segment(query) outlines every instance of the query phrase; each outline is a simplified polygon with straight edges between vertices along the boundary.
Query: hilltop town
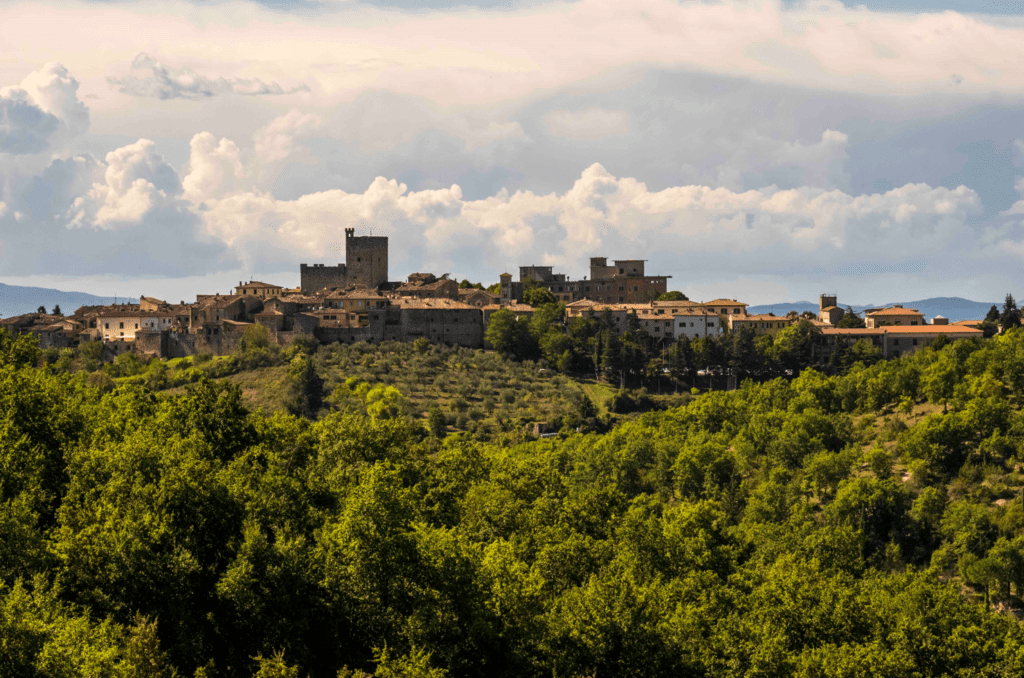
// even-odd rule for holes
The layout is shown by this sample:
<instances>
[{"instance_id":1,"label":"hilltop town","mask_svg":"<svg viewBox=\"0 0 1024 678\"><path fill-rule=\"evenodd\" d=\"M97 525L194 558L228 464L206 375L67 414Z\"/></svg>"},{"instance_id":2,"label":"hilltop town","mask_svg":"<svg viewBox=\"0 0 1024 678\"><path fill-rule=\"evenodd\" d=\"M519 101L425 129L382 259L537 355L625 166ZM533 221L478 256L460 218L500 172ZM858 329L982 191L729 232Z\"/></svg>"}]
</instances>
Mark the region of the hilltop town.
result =
<instances>
[{"instance_id":1,"label":"hilltop town","mask_svg":"<svg viewBox=\"0 0 1024 678\"><path fill-rule=\"evenodd\" d=\"M429 273L413 273L403 282L389 281L388 237L356 235L352 227L345 230L345 264L300 264L300 287L290 288L256 280L240 281L232 294L198 294L195 302L175 304L141 295L138 303L80 307L70 316L37 312L0 320L0 325L15 333L32 333L44 348L71 348L88 341L101 341L114 354L129 351L166 358L182 357L202 353L226 354L235 350L246 328L261 325L278 345L288 345L301 336L323 344L419 340L486 349L486 330L493 314L504 309L521 319L529 319L536 309L527 302L537 298L533 290L546 290L544 297L564 304L564 324L576 317L601 319L613 333L635 327L644 330L654 341L668 343L685 337L690 340L749 329L755 336L774 335L803 319L818 327L826 341L851 344L864 338L879 349L883 357L895 357L925 347L940 336L955 338L983 336L979 321L948 322L939 316L929 322L915 309L898 306L865 310L862 326L849 326L835 294L820 295L818 314L748 315L746 303L724 297L700 303L668 291L668 275L648 275L644 260L590 259L590 275L576 281L548 266L520 265L518 279L503 271L498 285L485 289Z\"/></svg>"}]
</instances>

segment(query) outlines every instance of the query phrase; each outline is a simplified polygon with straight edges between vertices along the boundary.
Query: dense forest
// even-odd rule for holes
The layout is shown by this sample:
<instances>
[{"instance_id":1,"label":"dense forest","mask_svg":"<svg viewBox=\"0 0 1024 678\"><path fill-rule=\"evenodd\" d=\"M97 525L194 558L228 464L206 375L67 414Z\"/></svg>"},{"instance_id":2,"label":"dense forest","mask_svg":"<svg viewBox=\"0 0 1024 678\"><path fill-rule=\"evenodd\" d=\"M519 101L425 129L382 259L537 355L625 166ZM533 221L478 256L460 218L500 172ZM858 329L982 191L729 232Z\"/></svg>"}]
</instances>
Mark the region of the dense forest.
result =
<instances>
[{"instance_id":1,"label":"dense forest","mask_svg":"<svg viewBox=\"0 0 1024 678\"><path fill-rule=\"evenodd\" d=\"M991 340L951 342L891 361L844 359L832 372L808 368L732 390L685 397L679 405L617 421L602 418L584 395L554 413L563 419L559 436L537 440L515 420L533 406L525 391L544 387L558 400L573 386L554 377L512 386L529 378L519 362L503 377L461 384L474 365L503 358L421 344L404 349L419 354L417 369L452 393L442 407L411 407L403 366L385 347L292 348L282 357L255 340L231 361L207 359L176 367L124 358L102 367L90 354L43 354L28 337L0 337L0 676L410 677L473 676L1024 676L1024 635L1017 620L1024 583L1024 331L1012 330ZM276 362L286 372L290 412L252 411L217 371ZM448 418L478 395L507 410L488 431L451 433ZM451 382L437 382L459 360L463 368Z\"/></svg>"}]
</instances>

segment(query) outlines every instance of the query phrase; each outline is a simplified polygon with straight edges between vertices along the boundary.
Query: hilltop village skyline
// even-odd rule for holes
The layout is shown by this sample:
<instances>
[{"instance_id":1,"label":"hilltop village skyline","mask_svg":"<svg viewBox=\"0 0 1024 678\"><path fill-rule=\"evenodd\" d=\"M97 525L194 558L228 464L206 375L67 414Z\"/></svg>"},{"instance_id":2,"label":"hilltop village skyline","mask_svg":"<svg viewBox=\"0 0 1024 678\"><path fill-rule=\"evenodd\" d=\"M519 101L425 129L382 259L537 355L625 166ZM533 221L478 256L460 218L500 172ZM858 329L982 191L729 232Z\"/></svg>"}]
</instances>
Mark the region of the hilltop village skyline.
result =
<instances>
[{"instance_id":1,"label":"hilltop village skyline","mask_svg":"<svg viewBox=\"0 0 1024 678\"><path fill-rule=\"evenodd\" d=\"M345 229L345 262L335 265L300 263L300 286L292 288L258 280L240 281L231 293L199 293L194 302L173 303L141 294L139 302L81 307L68 317L39 308L37 312L0 320L10 331L35 334L44 347L68 348L85 341L102 341L115 352L128 350L168 358L207 352L220 354L233 351L249 327L261 326L281 346L305 336L320 343L426 339L432 342L488 349L487 326L496 312L527 322L538 309L558 306L565 327L577 318L596 318L612 332L641 331L656 343L707 338L727 332L748 332L755 336L773 336L802 320L813 324L830 342L852 343L866 338L888 358L920 349L940 337L982 336L981 318L952 323L938 315L928 321L919 310L900 306L867 309L862 320L842 307L836 294L820 294L817 313L748 313L748 303L723 297L699 302L667 287L671 276L647 272L645 260L590 257L590 275L574 280L550 266L527 264L518 267L518 276L501 271L498 284L489 287L427 272L409 273L405 281L390 281L388 236L356 235L354 227Z\"/></svg>"}]
</instances>

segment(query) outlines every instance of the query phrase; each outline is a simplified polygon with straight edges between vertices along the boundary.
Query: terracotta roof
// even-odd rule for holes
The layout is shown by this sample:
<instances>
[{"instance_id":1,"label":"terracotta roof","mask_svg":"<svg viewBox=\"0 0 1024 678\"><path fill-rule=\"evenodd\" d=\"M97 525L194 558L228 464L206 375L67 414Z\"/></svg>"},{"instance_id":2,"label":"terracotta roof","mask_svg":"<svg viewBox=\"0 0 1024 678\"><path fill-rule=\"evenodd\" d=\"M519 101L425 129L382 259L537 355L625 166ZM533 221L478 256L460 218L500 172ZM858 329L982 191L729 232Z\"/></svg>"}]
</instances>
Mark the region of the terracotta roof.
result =
<instances>
[{"instance_id":1,"label":"terracotta roof","mask_svg":"<svg viewBox=\"0 0 1024 678\"><path fill-rule=\"evenodd\" d=\"M962 320L949 324L959 326L974 326L982 324L985 320Z\"/></svg>"},{"instance_id":2,"label":"terracotta roof","mask_svg":"<svg viewBox=\"0 0 1024 678\"><path fill-rule=\"evenodd\" d=\"M535 309L531 306L526 304L509 304L505 305L495 304L490 304L480 307L484 310L495 311L504 308L506 308L514 312L531 312Z\"/></svg>"},{"instance_id":3,"label":"terracotta roof","mask_svg":"<svg viewBox=\"0 0 1024 678\"><path fill-rule=\"evenodd\" d=\"M347 290L338 290L328 295L326 299L382 299L386 297L377 289L364 287Z\"/></svg>"},{"instance_id":4,"label":"terracotta roof","mask_svg":"<svg viewBox=\"0 0 1024 678\"><path fill-rule=\"evenodd\" d=\"M399 301L396 305L403 309L458 309L479 310L479 308L465 303L450 299L444 298L431 298L429 299L404 299Z\"/></svg>"},{"instance_id":5,"label":"terracotta roof","mask_svg":"<svg viewBox=\"0 0 1024 678\"><path fill-rule=\"evenodd\" d=\"M889 307L868 313L869 316L882 315L924 315L915 309L898 307Z\"/></svg>"},{"instance_id":6,"label":"terracotta roof","mask_svg":"<svg viewBox=\"0 0 1024 678\"><path fill-rule=\"evenodd\" d=\"M128 311L106 311L98 313L96 317L101 318L173 318L173 314L162 311L142 311L135 309Z\"/></svg>"},{"instance_id":7,"label":"terracotta roof","mask_svg":"<svg viewBox=\"0 0 1024 678\"><path fill-rule=\"evenodd\" d=\"M893 335L910 334L951 334L973 336L984 334L981 330L969 327L954 325L920 325L918 326L887 326L876 328L841 328L827 327L822 330L825 335L876 335L889 334Z\"/></svg>"},{"instance_id":8,"label":"terracotta roof","mask_svg":"<svg viewBox=\"0 0 1024 678\"><path fill-rule=\"evenodd\" d=\"M882 328L887 334L944 334L975 335L982 335L983 331L975 328L957 325L921 325L917 326L886 326Z\"/></svg>"},{"instance_id":9,"label":"terracotta roof","mask_svg":"<svg viewBox=\"0 0 1024 678\"><path fill-rule=\"evenodd\" d=\"M282 286L275 285L259 281L252 281L238 286L238 289L261 288L283 289Z\"/></svg>"},{"instance_id":10,"label":"terracotta roof","mask_svg":"<svg viewBox=\"0 0 1024 678\"><path fill-rule=\"evenodd\" d=\"M793 320L784 316L778 316L769 314L751 315L737 315L729 315L733 322L752 321L756 322L769 321L781 321L790 322Z\"/></svg>"},{"instance_id":11,"label":"terracotta roof","mask_svg":"<svg viewBox=\"0 0 1024 678\"><path fill-rule=\"evenodd\" d=\"M747 306L747 304L739 301L728 299L723 299L715 299L711 301L701 303L700 305L707 306L720 306L724 305L743 306Z\"/></svg>"}]
</instances>

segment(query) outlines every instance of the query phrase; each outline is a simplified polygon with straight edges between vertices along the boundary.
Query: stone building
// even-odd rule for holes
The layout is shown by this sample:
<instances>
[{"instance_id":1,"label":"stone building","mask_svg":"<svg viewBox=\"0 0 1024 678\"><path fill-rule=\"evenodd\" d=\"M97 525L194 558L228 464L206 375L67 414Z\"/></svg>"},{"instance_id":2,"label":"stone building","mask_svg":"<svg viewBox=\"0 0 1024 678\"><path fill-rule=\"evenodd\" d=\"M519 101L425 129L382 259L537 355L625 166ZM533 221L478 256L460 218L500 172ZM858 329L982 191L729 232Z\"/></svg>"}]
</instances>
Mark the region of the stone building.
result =
<instances>
[{"instance_id":1,"label":"stone building","mask_svg":"<svg viewBox=\"0 0 1024 678\"><path fill-rule=\"evenodd\" d=\"M346 263L333 266L300 264L300 289L303 294L310 294L326 289L346 287L355 285L375 288L388 282L388 238L384 236L355 236L355 228L345 228L345 237Z\"/></svg>"},{"instance_id":2,"label":"stone building","mask_svg":"<svg viewBox=\"0 0 1024 678\"><path fill-rule=\"evenodd\" d=\"M104 341L134 341L138 332L143 331L158 331L170 329L174 323L174 317L170 314L158 311L126 311L113 310L100 312L96 316L98 337Z\"/></svg>"},{"instance_id":3,"label":"stone building","mask_svg":"<svg viewBox=\"0 0 1024 678\"><path fill-rule=\"evenodd\" d=\"M456 281L445 278L438 278L432 274L414 274L409 277L408 282L401 285L395 290L398 295L408 298L422 299L433 298L445 298L459 300L459 286Z\"/></svg>"},{"instance_id":4,"label":"stone building","mask_svg":"<svg viewBox=\"0 0 1024 678\"><path fill-rule=\"evenodd\" d=\"M476 348L483 348L484 332L482 309L450 299L435 299L413 300L402 299L387 307L371 311L369 315L370 340L412 341L422 337L434 342Z\"/></svg>"},{"instance_id":5,"label":"stone building","mask_svg":"<svg viewBox=\"0 0 1024 678\"><path fill-rule=\"evenodd\" d=\"M684 336L691 341L700 338L717 335L721 332L722 326L718 315L694 308L695 309L684 310L673 316L673 336L677 341Z\"/></svg>"},{"instance_id":6,"label":"stone building","mask_svg":"<svg viewBox=\"0 0 1024 678\"><path fill-rule=\"evenodd\" d=\"M606 303L642 303L651 301L667 291L667 279L671 276L648 276L645 272L645 260L615 260L610 267L605 257L595 257L590 260L591 277L576 281L570 280L566 274L554 273L552 266L520 266L519 282L514 282L510 273L501 273L501 303L522 302L528 285L538 285L547 289L560 301L567 303L585 299Z\"/></svg>"},{"instance_id":7,"label":"stone building","mask_svg":"<svg viewBox=\"0 0 1024 678\"><path fill-rule=\"evenodd\" d=\"M865 311L865 323L868 328L877 328L887 326L920 326L925 324L923 314L915 309L905 308L899 305L895 305L891 307L879 309L870 309Z\"/></svg>"},{"instance_id":8,"label":"stone building","mask_svg":"<svg viewBox=\"0 0 1024 678\"><path fill-rule=\"evenodd\" d=\"M765 335L774 336L798 320L793 316L776 316L772 314L752 315L731 315L726 316L729 329L733 332L738 332L746 328L753 330L754 334L758 336Z\"/></svg>"},{"instance_id":9,"label":"stone building","mask_svg":"<svg viewBox=\"0 0 1024 678\"><path fill-rule=\"evenodd\" d=\"M945 324L935 325L884 326L872 328L845 328L823 327L822 334L829 342L842 341L850 345L861 339L865 339L881 350L883 358L894 358L912 353L931 344L938 336L945 336L951 340L984 336L983 330L971 327Z\"/></svg>"},{"instance_id":10,"label":"stone building","mask_svg":"<svg viewBox=\"0 0 1024 678\"><path fill-rule=\"evenodd\" d=\"M458 290L458 300L464 303L480 308L499 303L501 296L497 294L483 290L472 288Z\"/></svg>"},{"instance_id":11,"label":"stone building","mask_svg":"<svg viewBox=\"0 0 1024 678\"><path fill-rule=\"evenodd\" d=\"M240 281L235 291L236 296L250 295L255 296L261 299L266 299L270 297L282 295L284 288L280 286L258 281L250 281L244 284Z\"/></svg>"}]
</instances>

